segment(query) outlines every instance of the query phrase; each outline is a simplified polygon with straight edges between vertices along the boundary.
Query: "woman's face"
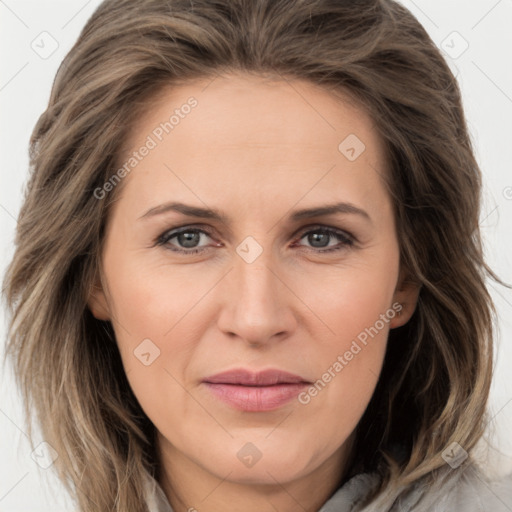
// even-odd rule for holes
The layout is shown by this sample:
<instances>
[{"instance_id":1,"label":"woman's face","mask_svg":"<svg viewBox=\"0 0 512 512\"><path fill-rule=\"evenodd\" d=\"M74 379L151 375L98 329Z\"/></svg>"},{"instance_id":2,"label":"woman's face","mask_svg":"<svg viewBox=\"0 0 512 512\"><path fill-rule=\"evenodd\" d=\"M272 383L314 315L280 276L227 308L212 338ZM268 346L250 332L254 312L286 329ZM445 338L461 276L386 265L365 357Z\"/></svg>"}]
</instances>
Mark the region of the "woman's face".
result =
<instances>
[{"instance_id":1,"label":"woman's face","mask_svg":"<svg viewBox=\"0 0 512 512\"><path fill-rule=\"evenodd\" d=\"M165 460L186 461L202 471L237 482L282 483L342 466L352 434L374 391L383 362L389 329L405 323L413 312L416 297L399 280L399 250L391 202L382 178L385 172L384 149L370 118L350 102L303 81L267 82L257 77L233 74L166 90L135 125L121 159L123 185L109 217L103 254L104 285L93 293L88 304L96 317L112 321L127 377L140 405L157 428L159 446ZM107 202L113 184L96 194Z\"/></svg>"}]
</instances>

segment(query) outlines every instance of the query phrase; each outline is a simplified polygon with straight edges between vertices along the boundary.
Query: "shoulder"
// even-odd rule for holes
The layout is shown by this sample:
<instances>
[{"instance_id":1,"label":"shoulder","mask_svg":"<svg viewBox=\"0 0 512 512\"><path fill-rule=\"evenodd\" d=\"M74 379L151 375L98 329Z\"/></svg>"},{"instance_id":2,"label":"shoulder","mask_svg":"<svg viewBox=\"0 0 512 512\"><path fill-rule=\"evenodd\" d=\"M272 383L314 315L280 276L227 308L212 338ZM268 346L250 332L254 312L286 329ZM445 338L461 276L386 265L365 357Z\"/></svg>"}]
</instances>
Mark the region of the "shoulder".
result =
<instances>
[{"instance_id":1,"label":"shoulder","mask_svg":"<svg viewBox=\"0 0 512 512\"><path fill-rule=\"evenodd\" d=\"M496 479L489 479L476 465L470 465L454 469L447 467L440 472L435 482L421 482L410 492L409 501L415 505L410 508L404 510L451 512L455 510L460 510L466 512L512 512L512 475ZM395 510L403 510L398 506Z\"/></svg>"},{"instance_id":2,"label":"shoulder","mask_svg":"<svg viewBox=\"0 0 512 512\"><path fill-rule=\"evenodd\" d=\"M453 469L446 466L437 471L433 479L431 474L422 478L408 489L402 489L394 493L384 492L360 512L452 512L456 511L473 512L512 512L512 473L495 479L490 479L475 464Z\"/></svg>"},{"instance_id":3,"label":"shoulder","mask_svg":"<svg viewBox=\"0 0 512 512\"><path fill-rule=\"evenodd\" d=\"M457 481L456 485L452 486L446 494L446 497L441 496L444 507L439 510L463 510L469 512L512 512L512 473L497 479L489 479L482 472L475 468L471 470L464 473Z\"/></svg>"}]
</instances>

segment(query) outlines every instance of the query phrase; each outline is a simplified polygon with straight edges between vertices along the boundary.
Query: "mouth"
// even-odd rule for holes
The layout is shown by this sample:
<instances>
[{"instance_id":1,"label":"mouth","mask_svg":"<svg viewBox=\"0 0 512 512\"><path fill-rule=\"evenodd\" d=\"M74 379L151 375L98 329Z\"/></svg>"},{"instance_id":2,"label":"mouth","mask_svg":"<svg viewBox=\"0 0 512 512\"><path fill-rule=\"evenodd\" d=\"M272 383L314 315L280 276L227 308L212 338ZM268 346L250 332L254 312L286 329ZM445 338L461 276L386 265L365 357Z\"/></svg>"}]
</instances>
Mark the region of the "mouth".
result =
<instances>
[{"instance_id":1,"label":"mouth","mask_svg":"<svg viewBox=\"0 0 512 512\"><path fill-rule=\"evenodd\" d=\"M274 410L283 406L294 398L307 386L312 383L302 377L288 372L272 369L259 372L254 372L243 369L235 369L208 377L202 381L209 391L218 399L236 409L248 412L261 412Z\"/></svg>"}]
</instances>

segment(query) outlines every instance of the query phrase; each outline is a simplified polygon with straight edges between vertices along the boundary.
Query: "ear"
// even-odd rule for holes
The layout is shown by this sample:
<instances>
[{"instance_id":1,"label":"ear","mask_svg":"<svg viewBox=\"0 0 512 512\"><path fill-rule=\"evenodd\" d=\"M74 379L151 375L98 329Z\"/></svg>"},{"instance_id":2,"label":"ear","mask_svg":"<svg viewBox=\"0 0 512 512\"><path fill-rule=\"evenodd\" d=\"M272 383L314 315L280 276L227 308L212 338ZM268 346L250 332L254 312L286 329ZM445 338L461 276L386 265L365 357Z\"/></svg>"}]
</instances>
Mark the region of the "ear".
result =
<instances>
[{"instance_id":1,"label":"ear","mask_svg":"<svg viewBox=\"0 0 512 512\"><path fill-rule=\"evenodd\" d=\"M110 310L104 289L103 285L99 277L95 281L90 290L88 299L87 304L91 312L96 319L101 320L107 321L111 319Z\"/></svg>"},{"instance_id":2,"label":"ear","mask_svg":"<svg viewBox=\"0 0 512 512\"><path fill-rule=\"evenodd\" d=\"M421 284L410 278L410 275L402 268L400 271L398 280L393 299L393 304L398 304L402 307L398 310L394 305L393 308L398 312L390 322L390 328L395 328L405 325L411 318L416 308L421 287Z\"/></svg>"}]
</instances>

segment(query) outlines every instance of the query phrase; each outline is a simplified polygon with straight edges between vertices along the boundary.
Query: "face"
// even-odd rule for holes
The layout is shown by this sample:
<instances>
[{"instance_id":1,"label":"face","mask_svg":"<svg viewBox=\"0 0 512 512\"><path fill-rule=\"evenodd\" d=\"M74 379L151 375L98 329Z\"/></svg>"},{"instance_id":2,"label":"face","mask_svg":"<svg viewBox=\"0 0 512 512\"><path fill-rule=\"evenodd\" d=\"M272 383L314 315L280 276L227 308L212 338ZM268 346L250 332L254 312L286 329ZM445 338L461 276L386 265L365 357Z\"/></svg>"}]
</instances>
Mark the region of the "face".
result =
<instances>
[{"instance_id":1,"label":"face","mask_svg":"<svg viewBox=\"0 0 512 512\"><path fill-rule=\"evenodd\" d=\"M348 449L350 438L374 391L383 362L389 330L405 323L414 310L415 292L403 286L399 269L399 250L391 200L384 185L384 148L370 118L349 100L304 81L267 81L259 77L235 74L180 86L163 92L134 127L121 159L123 182L108 221L102 258L103 280L91 295L88 307L98 319L111 320L128 380L145 413L157 428L160 451L171 460L184 460L208 473L237 482L287 482L327 468L339 468ZM112 194L110 185L96 195Z\"/></svg>"}]
</instances>

